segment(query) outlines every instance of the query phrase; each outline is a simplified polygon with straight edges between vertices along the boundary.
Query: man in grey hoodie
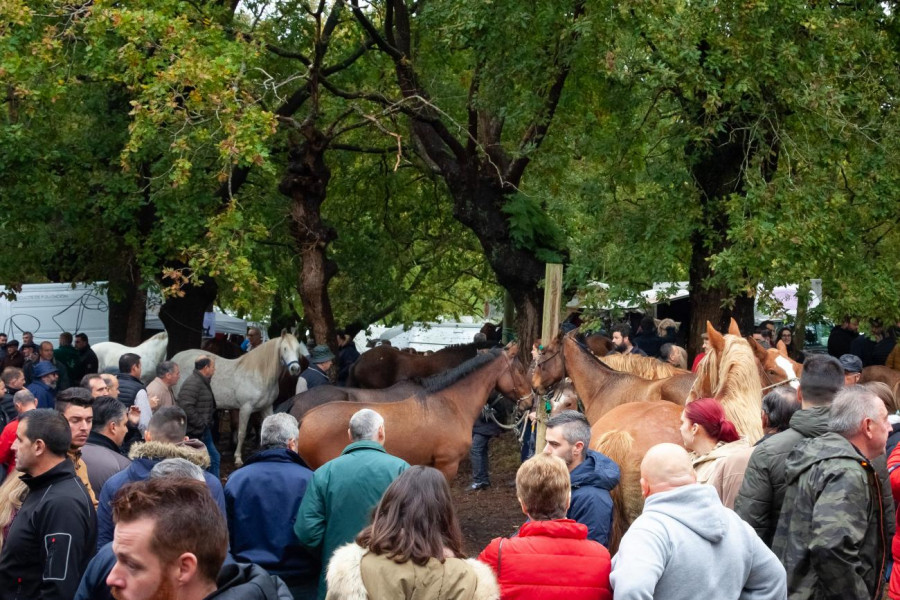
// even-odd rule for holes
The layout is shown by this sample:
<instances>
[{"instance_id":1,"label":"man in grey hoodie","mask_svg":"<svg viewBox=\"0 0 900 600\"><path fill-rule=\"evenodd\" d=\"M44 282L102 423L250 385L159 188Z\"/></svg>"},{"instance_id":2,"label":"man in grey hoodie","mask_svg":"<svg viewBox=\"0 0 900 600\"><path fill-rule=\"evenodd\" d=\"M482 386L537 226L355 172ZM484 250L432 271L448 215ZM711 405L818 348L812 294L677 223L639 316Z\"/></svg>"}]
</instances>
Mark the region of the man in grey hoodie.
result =
<instances>
[{"instance_id":1,"label":"man in grey hoodie","mask_svg":"<svg viewBox=\"0 0 900 600\"><path fill-rule=\"evenodd\" d=\"M683 448L674 444L659 444L649 449L642 462L640 483L645 502L643 513L637 518L623 537L618 552L612 562L611 582L615 600L649 600L653 598L672 600L707 598L754 600L784 600L787 596L786 573L779 561L749 526L733 512L723 506L713 486L697 484L689 456Z\"/></svg>"}]
</instances>

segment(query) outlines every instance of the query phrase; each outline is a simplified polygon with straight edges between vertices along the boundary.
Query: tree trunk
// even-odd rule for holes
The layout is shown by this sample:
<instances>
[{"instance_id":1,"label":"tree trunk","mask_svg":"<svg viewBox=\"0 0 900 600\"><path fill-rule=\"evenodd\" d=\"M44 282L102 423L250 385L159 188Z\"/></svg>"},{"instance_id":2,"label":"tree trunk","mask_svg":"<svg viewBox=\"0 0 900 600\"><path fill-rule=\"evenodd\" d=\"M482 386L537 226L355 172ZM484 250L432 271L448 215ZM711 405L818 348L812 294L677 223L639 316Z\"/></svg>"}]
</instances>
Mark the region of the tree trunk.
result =
<instances>
[{"instance_id":1,"label":"tree trunk","mask_svg":"<svg viewBox=\"0 0 900 600\"><path fill-rule=\"evenodd\" d=\"M797 300L797 307L794 322L794 332L792 338L793 351L801 352L804 350L806 339L806 326L809 302L811 294L811 284L809 279L804 279L798 286L796 294Z\"/></svg>"},{"instance_id":2,"label":"tree trunk","mask_svg":"<svg viewBox=\"0 0 900 600\"><path fill-rule=\"evenodd\" d=\"M297 288L304 308L304 318L311 328L316 344L326 344L336 351L335 324L328 289L329 282L337 272L337 264L327 257L328 244L337 237L336 231L321 220L321 205L325 201L331 173L323 158L328 141L321 132L310 127L303 132L307 140L291 149L287 171L279 186L279 191L291 199L291 235L301 260L301 268L298 278Z\"/></svg>"},{"instance_id":3,"label":"tree trunk","mask_svg":"<svg viewBox=\"0 0 900 600\"><path fill-rule=\"evenodd\" d=\"M116 301L111 295L108 300L109 308L109 341L117 342L126 346L138 346L143 340L143 333L146 314L146 306L147 294L145 290L132 286L126 290L125 296Z\"/></svg>"},{"instance_id":4,"label":"tree trunk","mask_svg":"<svg viewBox=\"0 0 900 600\"><path fill-rule=\"evenodd\" d=\"M211 309L212 304L217 296L217 283L211 279L203 279L199 285L187 284L181 287L182 297L170 296L160 308L159 316L166 328L168 335L167 357L169 358L184 350L200 348L202 339L202 328L204 313ZM171 284L169 280L165 280L162 285Z\"/></svg>"}]
</instances>

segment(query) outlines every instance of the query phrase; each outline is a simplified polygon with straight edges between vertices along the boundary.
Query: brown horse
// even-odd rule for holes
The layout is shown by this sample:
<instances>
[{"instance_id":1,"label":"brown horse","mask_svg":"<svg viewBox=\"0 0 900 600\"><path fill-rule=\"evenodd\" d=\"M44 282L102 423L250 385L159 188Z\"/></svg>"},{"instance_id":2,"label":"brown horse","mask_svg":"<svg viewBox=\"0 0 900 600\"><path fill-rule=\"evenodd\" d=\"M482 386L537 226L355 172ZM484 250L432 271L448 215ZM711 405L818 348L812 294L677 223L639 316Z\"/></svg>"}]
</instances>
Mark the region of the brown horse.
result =
<instances>
[{"instance_id":1,"label":"brown horse","mask_svg":"<svg viewBox=\"0 0 900 600\"><path fill-rule=\"evenodd\" d=\"M900 371L881 365L872 365L874 366L865 367L862 372L859 383L863 383L877 381L882 382L888 385L895 396L895 400L900 401Z\"/></svg>"},{"instance_id":2,"label":"brown horse","mask_svg":"<svg viewBox=\"0 0 900 600\"><path fill-rule=\"evenodd\" d=\"M542 394L566 375L572 380L577 394L584 404L586 418L592 423L596 422L601 416L614 407L627 402L664 400L680 405L684 404L695 378L690 372L658 380L650 380L634 375L614 370L592 354L570 334L553 341L536 362L531 383Z\"/></svg>"},{"instance_id":3,"label":"brown horse","mask_svg":"<svg viewBox=\"0 0 900 600\"><path fill-rule=\"evenodd\" d=\"M792 360L789 356L783 342L779 341L777 349L765 348L751 336L744 336L750 346L757 362L760 381L765 391L780 385L790 385L796 389L799 385L799 377L802 371L802 364Z\"/></svg>"},{"instance_id":4,"label":"brown horse","mask_svg":"<svg viewBox=\"0 0 900 600\"><path fill-rule=\"evenodd\" d=\"M290 399L291 405L289 411L300 423L306 413L317 407L330 402L366 402L375 403L396 402L420 395L425 390L421 385L407 381L403 381L384 389L366 389L321 385L301 394L296 395Z\"/></svg>"},{"instance_id":5,"label":"brown horse","mask_svg":"<svg viewBox=\"0 0 900 600\"><path fill-rule=\"evenodd\" d=\"M348 387L376 389L386 388L400 381L424 378L455 367L474 357L479 350L490 348L492 344L480 343L472 343L449 346L429 355L403 352L390 346L379 346L363 353L351 367L347 382Z\"/></svg>"},{"instance_id":6,"label":"brown horse","mask_svg":"<svg viewBox=\"0 0 900 600\"><path fill-rule=\"evenodd\" d=\"M604 357L615 351L615 345L610 338L609 338L597 333L585 335L584 341L586 345L595 356Z\"/></svg>"},{"instance_id":7,"label":"brown horse","mask_svg":"<svg viewBox=\"0 0 900 600\"><path fill-rule=\"evenodd\" d=\"M368 407L378 412L385 419L386 451L413 464L430 465L442 471L449 480L456 475L460 460L468 454L472 439L472 428L493 388L510 398L518 398L522 408L531 403L532 392L522 364L516 359L517 347L511 344L506 350L496 350L482 354L449 371L423 381L423 392L399 402L380 403L364 402L332 402L316 408L306 414L301 425L298 453L314 469L339 455L348 443L347 430L350 417L359 410Z\"/></svg>"},{"instance_id":8,"label":"brown horse","mask_svg":"<svg viewBox=\"0 0 900 600\"><path fill-rule=\"evenodd\" d=\"M599 358L603 363L616 370L640 376L646 379L662 379L676 375L682 375L691 374L688 370L679 368L667 362L651 357L629 354L612 354Z\"/></svg>"}]
</instances>

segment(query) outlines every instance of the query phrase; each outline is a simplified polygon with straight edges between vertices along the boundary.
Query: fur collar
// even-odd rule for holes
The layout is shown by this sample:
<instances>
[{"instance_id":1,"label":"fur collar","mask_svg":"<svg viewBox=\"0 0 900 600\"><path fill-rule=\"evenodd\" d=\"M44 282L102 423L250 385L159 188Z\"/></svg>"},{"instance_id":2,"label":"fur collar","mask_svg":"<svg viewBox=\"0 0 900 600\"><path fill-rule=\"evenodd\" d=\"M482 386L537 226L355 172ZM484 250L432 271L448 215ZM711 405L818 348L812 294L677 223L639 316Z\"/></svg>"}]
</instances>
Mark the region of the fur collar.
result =
<instances>
[{"instance_id":1,"label":"fur collar","mask_svg":"<svg viewBox=\"0 0 900 600\"><path fill-rule=\"evenodd\" d=\"M193 448L186 445L149 441L134 444L129 452L129 456L132 460L139 459L149 459L162 460L172 458L183 458L195 464L203 469L209 468L210 463L210 459L207 451Z\"/></svg>"},{"instance_id":2,"label":"fur collar","mask_svg":"<svg viewBox=\"0 0 900 600\"><path fill-rule=\"evenodd\" d=\"M367 550L354 543L349 543L337 549L330 560L326 577L328 592L328 598L333 598L341 600L368 600L369 597L363 582L360 567L361 561ZM477 585L471 600L498 600L500 596L500 590L493 572L489 566L474 559L466 559L466 563L475 573Z\"/></svg>"}]
</instances>

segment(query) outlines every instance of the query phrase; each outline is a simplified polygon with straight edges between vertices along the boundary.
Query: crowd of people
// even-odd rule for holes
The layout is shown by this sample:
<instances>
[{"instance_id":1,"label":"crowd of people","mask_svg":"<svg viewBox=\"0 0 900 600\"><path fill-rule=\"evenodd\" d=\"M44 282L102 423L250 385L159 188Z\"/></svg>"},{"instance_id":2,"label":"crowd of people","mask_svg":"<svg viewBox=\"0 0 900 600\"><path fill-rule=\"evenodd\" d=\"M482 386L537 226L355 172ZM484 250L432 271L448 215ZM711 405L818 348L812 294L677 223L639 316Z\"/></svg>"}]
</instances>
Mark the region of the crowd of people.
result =
<instances>
[{"instance_id":1,"label":"crowd of people","mask_svg":"<svg viewBox=\"0 0 900 600\"><path fill-rule=\"evenodd\" d=\"M663 443L648 448L639 468L644 510L623 535L613 530L614 494L622 476L618 464L591 447L591 425L580 411L563 411L546 422L546 445L521 464L514 484L524 523L513 536L494 539L484 549L466 549L446 478L434 468L410 465L384 449L389 432L379 412L366 408L349 418L343 453L312 472L297 453L300 426L292 415L278 412L262 420L259 450L223 482L212 432L216 402L209 382L215 375L215 357L201 354L176 394L181 375L176 363L160 362L152 382L144 384L139 355L122 354L117 374L100 374L86 338L70 352L37 352L38 360L0 370L4 426L0 435L0 461L7 475L0 486L0 598L95 599L297 599L460 598L688 599L698 597L759 599L900 598L900 569L891 569L892 553L900 559L900 535L895 500L900 500L900 430L891 423L897 409L891 388L880 383L858 384L861 360L854 354L806 356L798 390L776 386L761 399L762 440L742 440L715 398L701 398L685 406L681 419L682 445ZM335 357L326 346L316 346L310 363L326 374ZM629 329L615 328L612 340L621 351L636 352ZM320 385L315 371L302 380L306 389ZM7 342L5 360L21 350ZM76 385L60 386L61 370Z\"/></svg>"}]
</instances>

